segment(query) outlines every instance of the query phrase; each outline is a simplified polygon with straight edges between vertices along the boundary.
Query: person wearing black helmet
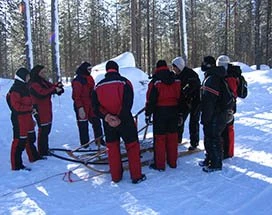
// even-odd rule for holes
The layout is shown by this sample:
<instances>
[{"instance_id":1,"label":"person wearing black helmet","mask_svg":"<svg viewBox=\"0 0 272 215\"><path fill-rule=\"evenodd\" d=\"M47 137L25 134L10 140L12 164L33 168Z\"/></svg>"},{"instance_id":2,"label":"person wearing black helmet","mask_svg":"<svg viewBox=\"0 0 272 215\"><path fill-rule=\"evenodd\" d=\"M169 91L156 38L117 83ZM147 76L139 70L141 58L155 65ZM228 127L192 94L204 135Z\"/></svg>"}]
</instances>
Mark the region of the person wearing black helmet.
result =
<instances>
[{"instance_id":1,"label":"person wearing black helmet","mask_svg":"<svg viewBox=\"0 0 272 215\"><path fill-rule=\"evenodd\" d=\"M133 103L134 92L133 91L133 87L130 81L126 78L120 75L118 64L114 61L109 60L106 64L106 71L105 78L98 83L95 88L92 95L92 102L95 114L103 120L103 124L106 140L106 144L108 151L108 157L111 176L113 182L117 183L122 179L123 171L122 161L120 151L120 138L124 139L125 146L127 153L130 174L133 184L137 184L145 180L146 178L145 174L142 174L140 156L140 147L137 130L131 111Z\"/></svg>"},{"instance_id":2,"label":"person wearing black helmet","mask_svg":"<svg viewBox=\"0 0 272 215\"><path fill-rule=\"evenodd\" d=\"M89 144L90 140L89 135L89 121L92 125L93 130L95 141L98 146L105 145L105 143L102 137L103 134L100 119L95 115L93 111L91 99L91 95L94 89L95 85L94 79L91 75L91 71L92 67L90 63L84 62L76 69L76 76L72 82L72 98L74 102L73 107L74 105L74 110L76 114L77 124L79 130L80 144L87 148Z\"/></svg>"},{"instance_id":3,"label":"person wearing black helmet","mask_svg":"<svg viewBox=\"0 0 272 215\"><path fill-rule=\"evenodd\" d=\"M176 77L174 73L170 71L165 60L159 60L156 65L155 73L152 77L152 79L148 85L148 89L146 95L146 105L145 107L146 123L149 123L151 116L153 117L154 148L154 163L150 164L150 168L160 171L164 171L166 168L166 164L171 168L177 168L178 148L178 123L179 113L183 110L180 106L181 102L181 81Z\"/></svg>"},{"instance_id":4,"label":"person wearing black helmet","mask_svg":"<svg viewBox=\"0 0 272 215\"><path fill-rule=\"evenodd\" d=\"M201 124L203 125L204 139L204 145L206 153L206 157L204 161L199 162L199 165L203 167L202 171L210 172L222 170L222 160L221 137L222 133L226 125L227 117L227 111L222 109L221 110L220 101L222 92L221 87L221 82L224 78L226 74L224 67L216 67L216 60L211 56L206 56L203 60L201 68L205 73L204 78L201 89Z\"/></svg>"},{"instance_id":5,"label":"person wearing black helmet","mask_svg":"<svg viewBox=\"0 0 272 215\"><path fill-rule=\"evenodd\" d=\"M22 152L26 149L27 154L30 162L33 162L42 158L38 153L36 148L34 144L36 140L35 129L34 131L35 124L33 118L32 119L33 105L32 100L29 92L28 83L30 79L30 72L25 68L21 68L17 70L14 83L7 94L6 99L11 111L11 120L13 127L13 139L11 149L11 170L18 170L22 169L27 170L31 170L23 164L22 156Z\"/></svg>"},{"instance_id":6,"label":"person wearing black helmet","mask_svg":"<svg viewBox=\"0 0 272 215\"><path fill-rule=\"evenodd\" d=\"M48 156L49 154L48 150L49 146L48 140L52 125L52 103L51 98L53 94L61 95L64 91L62 83L60 82L54 84L46 80L46 68L42 65L35 65L31 70L30 77L30 91L33 102L33 106L35 110L35 118L39 127L38 132L38 151L41 156Z\"/></svg>"}]
</instances>

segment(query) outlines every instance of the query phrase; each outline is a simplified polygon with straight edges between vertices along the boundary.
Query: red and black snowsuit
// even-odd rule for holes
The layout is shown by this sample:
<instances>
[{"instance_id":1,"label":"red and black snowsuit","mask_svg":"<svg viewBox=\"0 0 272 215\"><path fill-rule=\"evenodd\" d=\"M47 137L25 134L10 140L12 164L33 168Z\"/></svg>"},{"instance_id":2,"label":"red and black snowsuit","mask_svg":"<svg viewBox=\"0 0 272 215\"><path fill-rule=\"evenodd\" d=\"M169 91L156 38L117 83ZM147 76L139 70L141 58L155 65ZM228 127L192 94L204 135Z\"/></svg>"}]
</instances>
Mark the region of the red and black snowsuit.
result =
<instances>
[{"instance_id":1,"label":"red and black snowsuit","mask_svg":"<svg viewBox=\"0 0 272 215\"><path fill-rule=\"evenodd\" d=\"M32 111L33 106L32 101L27 84L21 79L15 79L15 81L8 93L6 98L9 106L11 110L11 120L13 127L13 140L11 150L11 169L14 170L24 169L25 167L22 160L22 153L25 148L30 162L33 162L41 158L40 157L34 144L36 140L35 129L34 131L35 124L32 117Z\"/></svg>"},{"instance_id":2,"label":"red and black snowsuit","mask_svg":"<svg viewBox=\"0 0 272 215\"><path fill-rule=\"evenodd\" d=\"M197 73L193 70L187 67L185 67L177 76L180 81L181 81L182 85L182 92L184 99L186 103L186 106L181 110L183 118L183 123L178 127L179 143L180 141L181 143L184 130L184 124L189 114L190 114L189 127L190 138L190 142L191 146L195 147L198 146L199 142L199 129L200 107L200 80Z\"/></svg>"},{"instance_id":3,"label":"red and black snowsuit","mask_svg":"<svg viewBox=\"0 0 272 215\"><path fill-rule=\"evenodd\" d=\"M205 73L205 78L202 84L201 91L201 124L203 124L204 138L204 144L207 158L206 159L210 161L210 168L215 169L222 169L222 158L221 137L222 133L226 126L227 116L227 110L222 110L220 102L221 94L222 90L221 89L222 80L225 76L225 69L222 67L214 67L209 69Z\"/></svg>"},{"instance_id":4,"label":"red and black snowsuit","mask_svg":"<svg viewBox=\"0 0 272 215\"><path fill-rule=\"evenodd\" d=\"M34 67L31 71L30 91L33 102L33 105L34 109L38 112L34 116L37 122L39 128L38 131L38 150L40 155L43 156L47 156L49 147L48 141L48 137L50 133L52 124L52 106L51 97L52 95L57 93L56 90L56 85L51 83L48 81L39 76L39 72L45 67L39 66L41 67Z\"/></svg>"},{"instance_id":5,"label":"red and black snowsuit","mask_svg":"<svg viewBox=\"0 0 272 215\"><path fill-rule=\"evenodd\" d=\"M222 134L223 140L223 157L224 159L235 156L234 155L234 138L235 140L234 131L234 116L232 121L228 123ZM236 100L237 96L237 91L239 83L239 78L238 78L241 74L241 70L239 66L235 66L230 64L228 64L227 70L227 74L225 79L227 82L229 87L233 94ZM233 110L233 114L236 113L236 102Z\"/></svg>"},{"instance_id":6,"label":"red and black snowsuit","mask_svg":"<svg viewBox=\"0 0 272 215\"><path fill-rule=\"evenodd\" d=\"M77 123L79 131L80 142L82 146L90 141L89 136L89 127L88 120L92 125L94 136L97 141L101 141L103 133L102 131L101 122L99 118L95 115L93 111L91 99L91 95L94 89L95 85L94 79L90 75L90 71L89 73L87 67L91 64L85 63L81 64L79 68L78 68L76 72L77 76L73 79L72 84L72 98L74 101L74 110L76 114ZM85 118L81 119L79 116L78 111L83 106L85 113Z\"/></svg>"},{"instance_id":7,"label":"red and black snowsuit","mask_svg":"<svg viewBox=\"0 0 272 215\"><path fill-rule=\"evenodd\" d=\"M149 82L146 98L145 115L150 117L153 113L153 122L154 144L154 164L156 169L160 170L164 170L166 161L167 159L167 164L172 168L176 168L177 164L178 152L178 117L180 109L181 89L181 83L179 79L175 77L175 74L171 72L167 66L161 66L156 69L151 81Z\"/></svg>"},{"instance_id":8,"label":"red and black snowsuit","mask_svg":"<svg viewBox=\"0 0 272 215\"><path fill-rule=\"evenodd\" d=\"M92 100L95 113L101 118L103 119L103 125L106 138L110 170L112 181L117 182L122 179L123 171L120 150L120 138L124 139L129 165L129 169L132 181L137 181L143 177L141 170L140 153L140 146L139 144L137 130L131 111L133 103L134 94L132 85L130 81L120 75L117 69L108 69L104 79L97 84L93 94ZM120 125L116 127L111 127L105 120L105 115L110 114L117 116L121 121Z\"/></svg>"}]
</instances>

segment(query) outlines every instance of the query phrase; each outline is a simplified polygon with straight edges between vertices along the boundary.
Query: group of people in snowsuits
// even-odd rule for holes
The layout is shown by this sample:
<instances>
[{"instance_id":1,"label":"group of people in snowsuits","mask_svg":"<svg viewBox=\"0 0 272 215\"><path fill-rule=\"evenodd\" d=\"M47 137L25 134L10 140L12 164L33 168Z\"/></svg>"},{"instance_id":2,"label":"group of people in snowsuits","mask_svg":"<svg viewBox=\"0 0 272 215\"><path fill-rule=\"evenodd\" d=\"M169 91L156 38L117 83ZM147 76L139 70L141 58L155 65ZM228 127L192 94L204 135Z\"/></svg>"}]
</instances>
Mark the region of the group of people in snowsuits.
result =
<instances>
[{"instance_id":1,"label":"group of people in snowsuits","mask_svg":"<svg viewBox=\"0 0 272 215\"><path fill-rule=\"evenodd\" d=\"M52 107L51 96L54 94L60 95L64 92L63 85L60 83L53 84L45 79L45 67L41 65L35 65L31 71L31 72L25 68L21 68L16 71L14 83L7 94L6 99L11 111L11 120L13 128L13 139L11 149L11 170L18 170L23 169L30 170L30 169L23 165L22 157L22 153L25 148L30 162L33 162L42 159L47 159L49 146L48 143L48 136L51 130L52 122ZM37 122L38 128L38 134L37 149L34 144L36 140L36 136L34 128ZM36 122L33 120L32 115L36 118Z\"/></svg>"},{"instance_id":2,"label":"group of people in snowsuits","mask_svg":"<svg viewBox=\"0 0 272 215\"><path fill-rule=\"evenodd\" d=\"M227 117L230 111L222 111L218 109L217 101L220 96L219 78L225 77L235 94L235 87L238 83L235 70L240 69L229 64L229 58L225 56L216 64L216 60L211 56L206 56L203 61L201 68L206 73L202 86L197 73L186 66L182 57L176 57L172 62L172 71L165 60L159 60L156 65L156 69L148 86L145 109L146 123L153 123L154 145L154 161L149 167L159 171L165 171L167 165L171 168L177 168L178 150L178 143L182 142L185 120L190 116L189 128L190 138L190 146L187 150L194 150L199 144L199 121L203 124L204 138L204 144L206 152L206 158L199 163L205 172L217 171L222 169L222 159L233 156L234 136L233 125L234 117L227 124ZM105 78L95 85L91 72L92 67L90 63L84 62L77 68L75 77L72 81L72 96L79 134L80 144L86 148L91 144L89 136L89 121L92 125L96 144L106 146L107 150L110 170L112 181L118 182L122 179L123 171L120 150L120 137L124 141L128 159L130 176L133 184L140 183L147 178L141 171L140 148L136 126L131 111L133 104L134 93L132 84L128 79L120 75L118 64L114 61L107 61ZM45 67L37 64L30 72L24 68L20 68L16 73L14 83L7 95L7 101L11 110L11 119L13 127L13 139L11 151L11 166L12 170L28 169L22 163L22 152L26 149L30 163L48 156L48 136L51 130L52 120L52 109L51 96L55 94L60 95L65 91L61 82L53 84L45 79ZM36 137L34 128L35 124L32 114L36 120L39 129L38 134L37 149L35 145ZM231 113L235 113L235 107Z\"/></svg>"},{"instance_id":3,"label":"group of people in snowsuits","mask_svg":"<svg viewBox=\"0 0 272 215\"><path fill-rule=\"evenodd\" d=\"M236 105L237 91L239 84L239 76L241 76L241 70L239 66L234 66L230 64L229 56L223 55L218 57L217 61L211 56L204 57L201 67L205 78L201 84L197 73L185 66L185 63L182 57L178 57L172 60L172 72L163 59L157 62L156 68L148 87L145 110L146 120L147 125L151 120L151 116L153 116L154 152L154 162L149 166L159 171L164 171L167 165L171 168L176 168L178 149L178 143L182 142L182 136L184 129L184 122L190 114L189 128L190 140L190 146L187 150L195 150L199 143L199 123L203 124L205 155L205 160L198 162L204 172L210 172L222 170L222 160L234 156L234 129L233 127L234 119L233 115L236 111ZM233 96L233 102L235 104L228 109L222 108L222 99L224 92L222 89L222 78L227 82L227 86Z\"/></svg>"}]
</instances>

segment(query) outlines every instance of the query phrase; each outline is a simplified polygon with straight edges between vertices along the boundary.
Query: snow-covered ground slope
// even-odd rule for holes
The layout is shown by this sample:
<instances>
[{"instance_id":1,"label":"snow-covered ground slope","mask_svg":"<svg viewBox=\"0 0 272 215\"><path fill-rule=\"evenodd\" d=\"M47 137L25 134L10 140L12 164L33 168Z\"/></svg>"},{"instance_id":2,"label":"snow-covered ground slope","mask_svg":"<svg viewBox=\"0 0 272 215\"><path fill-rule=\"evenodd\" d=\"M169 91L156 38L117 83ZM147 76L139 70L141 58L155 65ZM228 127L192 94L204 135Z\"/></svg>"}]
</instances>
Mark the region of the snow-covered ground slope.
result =
<instances>
[{"instance_id":1,"label":"snow-covered ground slope","mask_svg":"<svg viewBox=\"0 0 272 215\"><path fill-rule=\"evenodd\" d=\"M209 174L203 172L197 163L204 157L203 152L188 156L179 158L177 169L167 168L165 172L157 172L144 166L143 171L147 175L147 180L137 185L132 184L127 170L124 174L123 180L117 184L111 182L109 173L90 178L95 173L78 164L58 159L53 157L33 163L29 163L25 151L23 155L24 164L32 168L31 172L10 170L10 150L12 138L12 129L10 121L10 113L4 97L14 80L0 79L0 142L1 146L0 155L0 214L110 214L145 214L149 215L158 214L271 214L272 208L271 202L272 190L272 149L271 145L272 133L272 104L271 100L272 88L272 70L262 70L256 71L252 69L243 73L249 85L249 94L246 99L238 101L238 110L236 115L235 128L236 135L235 146L235 157L224 161L223 171ZM65 93L60 97L56 96L52 98L54 119L50 140L50 148L75 148L79 145L78 140L78 134L71 96L71 87L69 83L65 83ZM133 110L134 114L143 107L145 102L145 96L148 80L147 75L132 66L127 66L120 69L121 73L130 79L134 85L135 97ZM72 179L85 179L77 182L70 183L63 180L64 173L73 170ZM139 127L144 125L143 118L140 118ZM188 139L188 128L183 136ZM186 146L180 146L181 150L186 150ZM93 135L90 128L90 135Z\"/></svg>"}]
</instances>

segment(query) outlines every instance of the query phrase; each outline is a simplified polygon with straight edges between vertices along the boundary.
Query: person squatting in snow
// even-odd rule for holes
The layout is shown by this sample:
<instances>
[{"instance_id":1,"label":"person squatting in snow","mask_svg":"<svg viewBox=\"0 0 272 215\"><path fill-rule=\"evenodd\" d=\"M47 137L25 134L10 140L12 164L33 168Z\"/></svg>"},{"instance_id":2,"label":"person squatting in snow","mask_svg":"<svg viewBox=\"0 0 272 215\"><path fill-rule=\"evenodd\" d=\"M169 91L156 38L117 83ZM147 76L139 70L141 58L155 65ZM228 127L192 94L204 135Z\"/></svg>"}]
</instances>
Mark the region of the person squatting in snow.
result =
<instances>
[{"instance_id":1,"label":"person squatting in snow","mask_svg":"<svg viewBox=\"0 0 272 215\"><path fill-rule=\"evenodd\" d=\"M182 114L182 119L183 119L180 123L178 127L178 142L182 142L182 138L184 130L184 124L188 116L190 115L189 123L190 145L189 150L194 150L199 144L199 129L200 107L200 87L201 83L197 73L193 70L187 67L182 57L177 57L172 60L172 69L176 74L177 78L181 81L182 85L182 89L181 93L185 100L186 106L181 110Z\"/></svg>"},{"instance_id":2,"label":"person squatting in snow","mask_svg":"<svg viewBox=\"0 0 272 215\"><path fill-rule=\"evenodd\" d=\"M79 129L80 144L87 148L89 144L90 140L89 135L89 121L92 125L93 131L96 143L99 147L100 144L105 145L105 143L102 137L103 133L100 119L94 114L92 106L91 96L95 86L94 78L91 75L91 71L92 67L90 63L84 62L76 69L76 77L72 81L72 98L74 102L73 107L74 105L74 109L76 116L78 129Z\"/></svg>"},{"instance_id":3,"label":"person squatting in snow","mask_svg":"<svg viewBox=\"0 0 272 215\"><path fill-rule=\"evenodd\" d=\"M146 102L145 109L146 123L149 124L151 120L151 116L153 115L153 123L154 145L154 162L149 167L160 171L164 171L166 167L166 162L170 168L177 168L178 148L178 119L182 109L181 104L182 104L181 87L181 81L176 77L174 73L170 71L165 60L159 60L156 65L156 69L154 75L153 73L152 79L148 85L148 89L146 95Z\"/></svg>"},{"instance_id":4,"label":"person squatting in snow","mask_svg":"<svg viewBox=\"0 0 272 215\"><path fill-rule=\"evenodd\" d=\"M30 72L25 68L21 68L16 71L14 83L11 87L7 94L6 99L11 111L11 120L13 128L13 140L11 146L11 170L18 170L22 169L27 170L31 170L24 165L22 159L22 152L26 149L29 161L33 162L43 158L39 154L34 144L36 140L35 129L34 131L35 123L32 117L33 109L33 105L31 97L28 86L28 83L30 79Z\"/></svg>"},{"instance_id":5,"label":"person squatting in snow","mask_svg":"<svg viewBox=\"0 0 272 215\"><path fill-rule=\"evenodd\" d=\"M52 107L51 96L56 93L59 97L64 91L63 86L61 82L56 83L54 84L46 80L46 68L42 65L37 65L32 68L30 75L30 93L32 98L34 111L35 112L34 116L37 122L38 126L38 151L41 156L49 156L48 148L49 149L48 137L51 130L52 122Z\"/></svg>"},{"instance_id":6,"label":"person squatting in snow","mask_svg":"<svg viewBox=\"0 0 272 215\"><path fill-rule=\"evenodd\" d=\"M105 78L100 81L96 86L92 94L92 103L95 114L103 120L103 125L108 153L108 157L111 177L113 182L118 182L122 179L123 173L123 169L120 150L120 137L124 140L126 150L129 164L129 170L132 181L135 184L139 183L145 180L146 176L142 173L140 157L140 147L137 130L131 111L133 103L134 94L133 91L133 87L130 81L119 74L119 65L114 61L108 61L106 64L106 71Z\"/></svg>"}]
</instances>

